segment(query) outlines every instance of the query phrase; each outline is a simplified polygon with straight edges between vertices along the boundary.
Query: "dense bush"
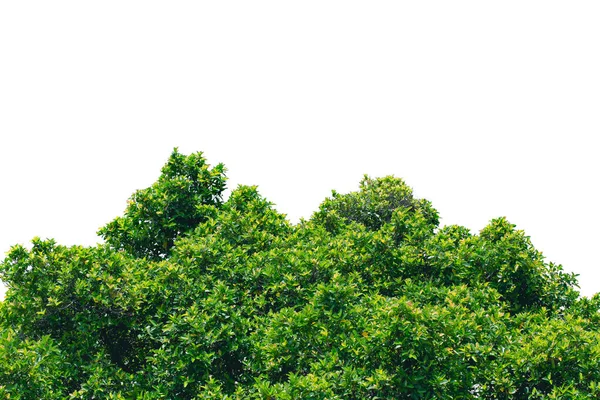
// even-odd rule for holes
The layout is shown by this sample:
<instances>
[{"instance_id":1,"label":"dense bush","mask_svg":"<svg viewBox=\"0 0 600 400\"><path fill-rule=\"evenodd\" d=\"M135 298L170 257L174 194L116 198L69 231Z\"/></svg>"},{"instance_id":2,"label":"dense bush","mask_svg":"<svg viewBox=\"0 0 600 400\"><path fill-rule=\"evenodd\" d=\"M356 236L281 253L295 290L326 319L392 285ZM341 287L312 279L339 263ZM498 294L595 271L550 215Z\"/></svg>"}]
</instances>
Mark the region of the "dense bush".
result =
<instances>
[{"instance_id":1,"label":"dense bush","mask_svg":"<svg viewBox=\"0 0 600 400\"><path fill-rule=\"evenodd\" d=\"M575 276L544 260L525 234L503 218L495 219L477 235L460 226L440 227L437 212L427 200L416 199L401 178L364 178L359 191L327 198L311 218L293 225L252 187L240 186L224 202L225 170L222 164L210 169L201 153L185 156L174 151L155 185L133 194L124 213L99 231L107 243L90 248L61 246L50 240L34 239L30 249L15 245L0 265L1 278L9 287L0 311L0 398L11 399L344 399L479 399L598 398L600 394L600 297L579 298Z\"/></svg>"}]
</instances>

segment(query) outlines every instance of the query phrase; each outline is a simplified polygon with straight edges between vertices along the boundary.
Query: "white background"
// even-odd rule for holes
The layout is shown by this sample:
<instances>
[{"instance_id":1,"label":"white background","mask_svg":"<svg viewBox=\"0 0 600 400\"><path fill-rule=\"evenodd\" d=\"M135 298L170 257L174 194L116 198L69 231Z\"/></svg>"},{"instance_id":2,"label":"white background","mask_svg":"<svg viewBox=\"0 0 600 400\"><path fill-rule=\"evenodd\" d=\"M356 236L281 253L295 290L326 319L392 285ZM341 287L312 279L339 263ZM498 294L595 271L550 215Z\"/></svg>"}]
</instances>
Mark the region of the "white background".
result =
<instances>
[{"instance_id":1,"label":"white background","mask_svg":"<svg viewBox=\"0 0 600 400\"><path fill-rule=\"evenodd\" d=\"M310 216L332 189L345 192L356 189L363 174L379 176L391 174L404 178L418 196L431 200L442 216L442 224L463 224L476 233L494 217L505 216L528 234L548 259L579 275L584 296L600 291L598 158L600 122L600 4L596 1L416 1L210 1L26 1L0 2L0 253L35 236L55 238L60 244L95 244L97 229L122 212L132 191L151 185L175 145L184 153L203 151L211 163L224 162L228 168L229 185L258 184L259 190L293 221Z\"/></svg>"}]
</instances>

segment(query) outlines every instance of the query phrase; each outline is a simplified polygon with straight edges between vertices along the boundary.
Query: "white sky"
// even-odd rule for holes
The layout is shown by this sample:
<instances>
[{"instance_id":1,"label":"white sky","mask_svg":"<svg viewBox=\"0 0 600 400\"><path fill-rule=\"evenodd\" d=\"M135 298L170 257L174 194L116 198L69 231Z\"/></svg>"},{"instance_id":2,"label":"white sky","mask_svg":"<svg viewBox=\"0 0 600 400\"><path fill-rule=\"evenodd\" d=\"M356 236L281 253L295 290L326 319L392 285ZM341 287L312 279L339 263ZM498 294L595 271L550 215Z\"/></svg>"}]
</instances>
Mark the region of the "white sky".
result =
<instances>
[{"instance_id":1,"label":"white sky","mask_svg":"<svg viewBox=\"0 0 600 400\"><path fill-rule=\"evenodd\" d=\"M17 243L28 243L33 236L52 237L62 244L94 244L96 230L122 212L131 193L152 183L175 145L185 154L203 150L211 163L225 162L232 188L239 183L259 185L259 190L293 221L309 216L332 190L355 191L363 174L403 177L418 196L428 198L440 212L443 224L462 224L477 233L491 219L503 215L532 237L533 244L551 260L580 275L582 294L600 292L598 154L597 136L600 131L600 5L597 1L306 1L176 1L96 1L0 1L0 253Z\"/></svg>"}]
</instances>

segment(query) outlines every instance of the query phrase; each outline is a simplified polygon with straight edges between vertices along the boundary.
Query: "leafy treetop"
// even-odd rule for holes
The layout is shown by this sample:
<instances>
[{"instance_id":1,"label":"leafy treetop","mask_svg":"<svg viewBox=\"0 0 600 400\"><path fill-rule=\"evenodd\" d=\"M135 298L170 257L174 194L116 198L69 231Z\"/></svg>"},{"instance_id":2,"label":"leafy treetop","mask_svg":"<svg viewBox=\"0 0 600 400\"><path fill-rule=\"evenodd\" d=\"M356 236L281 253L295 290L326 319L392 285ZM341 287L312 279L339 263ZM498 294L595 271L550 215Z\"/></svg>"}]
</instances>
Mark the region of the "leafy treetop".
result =
<instances>
[{"instance_id":1,"label":"leafy treetop","mask_svg":"<svg viewBox=\"0 0 600 400\"><path fill-rule=\"evenodd\" d=\"M189 231L207 219L203 206L219 206L222 202L222 195L225 188L225 168L221 163L211 169L200 152L186 157L175 149L166 164L162 169L162 173L157 182L148 188L136 191L129 200L123 217L118 217L100 230L99 234L112 246L117 249L123 249L136 256L157 260L167 256L177 237Z\"/></svg>"},{"instance_id":2,"label":"leafy treetop","mask_svg":"<svg viewBox=\"0 0 600 400\"><path fill-rule=\"evenodd\" d=\"M364 178L358 191L346 194L333 193L310 218L292 226L254 186L238 186L224 201L225 168L220 164L211 169L200 152L186 157L174 150L155 185L133 194L124 213L99 231L107 243L93 247L64 247L51 240L34 239L31 250L15 245L0 265L0 278L9 285L5 301L0 303L0 398L5 399L375 399L591 399L600 397L600 296L579 299L575 276L564 272L561 266L546 262L527 236L504 218L493 219L478 235L456 225L439 227L438 213L427 200L416 199L404 181L396 177Z\"/></svg>"}]
</instances>

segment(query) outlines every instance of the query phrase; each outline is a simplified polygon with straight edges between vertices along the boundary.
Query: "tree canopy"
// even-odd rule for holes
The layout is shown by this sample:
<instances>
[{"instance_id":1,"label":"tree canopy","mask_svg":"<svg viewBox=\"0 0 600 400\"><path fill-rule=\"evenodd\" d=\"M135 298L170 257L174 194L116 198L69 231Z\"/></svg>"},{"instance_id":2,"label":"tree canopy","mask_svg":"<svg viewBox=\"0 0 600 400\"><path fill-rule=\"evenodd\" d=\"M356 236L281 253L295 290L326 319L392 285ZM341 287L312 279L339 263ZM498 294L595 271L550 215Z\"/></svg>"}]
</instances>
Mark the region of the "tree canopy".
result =
<instances>
[{"instance_id":1,"label":"tree canopy","mask_svg":"<svg viewBox=\"0 0 600 400\"><path fill-rule=\"evenodd\" d=\"M211 169L202 153L185 156L174 150L156 183L131 195L125 213L98 231L106 242L95 247L65 246L35 237L30 248L15 244L0 265L0 277L8 286L5 300L0 303L0 399L516 399L557 398L590 399L600 397L600 295L589 299L578 296L576 276L549 262L527 237L504 217L494 219L476 235L460 225L440 226L437 212L429 201L415 198L410 187L397 177L364 178L357 192L342 194L333 192L310 218L294 225L252 186L238 186L224 199L226 171L221 163Z\"/></svg>"}]
</instances>

